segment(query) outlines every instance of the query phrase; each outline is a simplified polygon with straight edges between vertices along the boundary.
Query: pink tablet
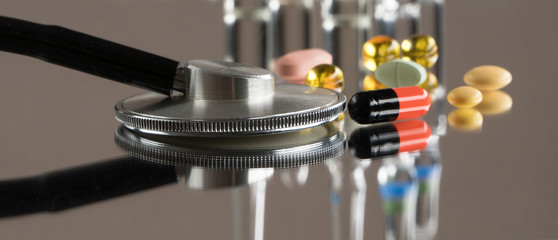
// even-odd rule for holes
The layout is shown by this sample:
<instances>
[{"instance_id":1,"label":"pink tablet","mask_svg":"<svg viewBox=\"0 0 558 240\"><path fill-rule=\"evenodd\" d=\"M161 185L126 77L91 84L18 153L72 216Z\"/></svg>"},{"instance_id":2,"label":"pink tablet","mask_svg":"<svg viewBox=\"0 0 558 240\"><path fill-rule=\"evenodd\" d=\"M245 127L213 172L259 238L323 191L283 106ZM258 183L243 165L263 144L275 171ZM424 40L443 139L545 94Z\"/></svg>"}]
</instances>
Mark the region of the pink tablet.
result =
<instances>
[{"instance_id":1,"label":"pink tablet","mask_svg":"<svg viewBox=\"0 0 558 240\"><path fill-rule=\"evenodd\" d=\"M286 54L278 58L275 62L274 72L278 76L286 80L287 82L295 84L304 84L306 76L311 69L316 66L320 64L332 64L332 55L328 52L322 49L314 48L310 49L306 49L293 51Z\"/></svg>"}]
</instances>

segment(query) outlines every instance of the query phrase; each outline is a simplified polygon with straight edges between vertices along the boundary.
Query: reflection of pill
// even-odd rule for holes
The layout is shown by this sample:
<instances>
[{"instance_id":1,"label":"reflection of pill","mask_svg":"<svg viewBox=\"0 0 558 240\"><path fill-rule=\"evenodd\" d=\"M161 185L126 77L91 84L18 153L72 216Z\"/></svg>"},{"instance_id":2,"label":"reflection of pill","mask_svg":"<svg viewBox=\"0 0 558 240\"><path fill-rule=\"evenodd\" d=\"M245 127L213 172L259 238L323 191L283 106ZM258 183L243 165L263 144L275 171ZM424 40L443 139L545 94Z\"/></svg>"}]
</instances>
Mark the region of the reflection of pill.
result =
<instances>
[{"instance_id":1,"label":"reflection of pill","mask_svg":"<svg viewBox=\"0 0 558 240\"><path fill-rule=\"evenodd\" d=\"M426 77L426 71L423 67L416 63L411 61L401 60L394 60L383 64L378 67L375 73L376 80L388 87L394 88L397 87L416 86L421 84L425 81Z\"/></svg>"},{"instance_id":2,"label":"reflection of pill","mask_svg":"<svg viewBox=\"0 0 558 240\"><path fill-rule=\"evenodd\" d=\"M296 50L288 53L280 57L275 61L274 70L275 74L291 83L304 84L307 75L310 69L318 65L323 64L332 64L332 55L328 52L322 49L313 48L313 49Z\"/></svg>"},{"instance_id":3,"label":"reflection of pill","mask_svg":"<svg viewBox=\"0 0 558 240\"><path fill-rule=\"evenodd\" d=\"M502 67L490 65L484 65L482 66L476 67L470 70L464 75L464 79L465 83L476 88L480 90L487 91L497 90L502 88L508 85L512 81L512 76L510 72Z\"/></svg>"},{"instance_id":4,"label":"reflection of pill","mask_svg":"<svg viewBox=\"0 0 558 240\"><path fill-rule=\"evenodd\" d=\"M354 157L365 159L390 155L405 152L420 150L425 148L429 143L431 132L429 126L422 120L417 119L413 120L403 121L388 124L372 125L371 127L361 128L354 131L349 140L349 148Z\"/></svg>"},{"instance_id":5,"label":"reflection of pill","mask_svg":"<svg viewBox=\"0 0 558 240\"><path fill-rule=\"evenodd\" d=\"M511 96L506 93L502 91L486 91L482 93L483 99L475 108L483 114L490 115L498 114L503 113L511 109L513 102Z\"/></svg>"},{"instance_id":6,"label":"reflection of pill","mask_svg":"<svg viewBox=\"0 0 558 240\"><path fill-rule=\"evenodd\" d=\"M348 112L352 119L361 124L408 119L421 117L428 112L431 104L431 100L429 94L423 89L419 87L402 87L400 88L392 88L361 92L355 94L351 98L348 104Z\"/></svg>"},{"instance_id":7,"label":"reflection of pill","mask_svg":"<svg viewBox=\"0 0 558 240\"><path fill-rule=\"evenodd\" d=\"M468 131L478 129L482 126L483 121L483 117L481 113L475 109L469 108L464 109L456 109L449 113L448 118L448 123L453 127L460 130Z\"/></svg>"},{"instance_id":8,"label":"reflection of pill","mask_svg":"<svg viewBox=\"0 0 558 240\"><path fill-rule=\"evenodd\" d=\"M469 108L475 106L481 102L483 97L481 92L477 89L472 87L467 86L463 86L454 89L449 92L447 96L447 99L450 104L456 107L463 108Z\"/></svg>"}]
</instances>

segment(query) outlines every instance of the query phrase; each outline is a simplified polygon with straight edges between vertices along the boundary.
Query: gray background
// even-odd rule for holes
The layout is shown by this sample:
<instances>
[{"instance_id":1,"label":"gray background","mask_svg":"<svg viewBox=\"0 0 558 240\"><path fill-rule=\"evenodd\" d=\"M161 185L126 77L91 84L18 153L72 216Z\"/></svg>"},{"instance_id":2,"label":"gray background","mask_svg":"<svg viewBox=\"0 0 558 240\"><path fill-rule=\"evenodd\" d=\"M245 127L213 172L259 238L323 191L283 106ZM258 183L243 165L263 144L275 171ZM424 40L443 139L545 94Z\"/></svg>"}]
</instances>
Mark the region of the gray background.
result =
<instances>
[{"instance_id":1,"label":"gray background","mask_svg":"<svg viewBox=\"0 0 558 240\"><path fill-rule=\"evenodd\" d=\"M446 80L448 90L462 85L462 75L472 67L485 64L501 65L513 73L512 84L504 89L514 99L512 111L496 116L485 116L482 131L462 132L449 128L447 134L440 139L443 168L440 195L440 225L436 239L558 239L558 183L555 137L558 133L554 123L557 118L556 74L558 2L551 0L519 0L497 1L476 0L472 1L446 1L445 24L445 52ZM114 129L119 125L113 117L113 105L124 97L143 91L137 89L23 56L0 52L0 144L0 180L32 176L89 164L125 155L113 142ZM189 188L183 182L55 213L41 213L0 219L1 239L12 239L229 239L233 233L232 196L238 194L248 202L249 187L204 191ZM222 8L220 2L163 0L39 1L1 0L0 15L62 26L121 43L183 62L190 59L221 59L224 53L223 42ZM280 179L283 171L276 171L267 183L264 239L332 239L332 223L329 198L330 174L325 164L310 168L307 184L290 186ZM377 187L376 174L380 163L374 162L366 170L367 190L364 239L382 239L382 212ZM346 151L340 160L343 165L340 225L342 239L350 238L351 171L358 162ZM250 235L248 223L244 221L240 229L246 237ZM446 113L453 108L446 105Z\"/></svg>"}]
</instances>

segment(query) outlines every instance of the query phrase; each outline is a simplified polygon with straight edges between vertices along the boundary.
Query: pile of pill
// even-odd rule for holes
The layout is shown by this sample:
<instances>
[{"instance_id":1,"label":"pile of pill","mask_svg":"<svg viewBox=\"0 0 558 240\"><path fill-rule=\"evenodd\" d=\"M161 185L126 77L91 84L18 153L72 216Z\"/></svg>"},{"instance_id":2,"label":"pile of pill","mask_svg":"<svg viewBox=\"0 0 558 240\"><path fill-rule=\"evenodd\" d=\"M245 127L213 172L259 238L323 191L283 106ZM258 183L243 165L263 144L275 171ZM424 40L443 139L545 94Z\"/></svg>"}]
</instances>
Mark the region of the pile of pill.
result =
<instances>
[{"instance_id":1,"label":"pile of pill","mask_svg":"<svg viewBox=\"0 0 558 240\"><path fill-rule=\"evenodd\" d=\"M437 78L433 73L427 72L425 68L433 66L437 59L437 46L434 38L427 35L415 35L403 41L404 46L400 46L398 42L390 37L381 35L373 37L363 45L363 57L366 68L375 72L364 79L364 91L391 88L384 91L361 92L354 95L348 103L349 113L354 120L362 124L421 117L430 109L431 100L427 91L432 86L437 86ZM326 88L338 91L342 91L345 84L343 74L340 68L331 64L332 60L330 54L320 49L307 49L291 52L282 56L275 61L274 72L280 77L291 83L299 84L303 82L309 86ZM400 60L402 48L404 58ZM385 100L391 102L384 105ZM371 103L378 102L377 106Z\"/></svg>"},{"instance_id":2,"label":"pile of pill","mask_svg":"<svg viewBox=\"0 0 558 240\"><path fill-rule=\"evenodd\" d=\"M478 129L482 126L483 118L483 114L491 115L498 114L508 111L512 106L512 99L507 93L498 90L510 84L512 77L511 73L507 70L501 67L492 65L482 65L474 68L468 71L463 77L464 81L468 86L464 86L458 87L450 91L447 96L447 101L452 105L460 109L453 110L448 116L448 121L451 127L461 130L473 130Z\"/></svg>"},{"instance_id":3,"label":"pile of pill","mask_svg":"<svg viewBox=\"0 0 558 240\"><path fill-rule=\"evenodd\" d=\"M438 58L438 47L434 38L428 35L418 34L403 40L401 44L391 37L382 35L373 37L364 44L362 49L365 68L374 73L366 76L363 81L363 87L365 91L374 90L388 87L390 88L412 86L419 86L429 91L437 87L438 85L436 76L425 69L434 66Z\"/></svg>"}]
</instances>

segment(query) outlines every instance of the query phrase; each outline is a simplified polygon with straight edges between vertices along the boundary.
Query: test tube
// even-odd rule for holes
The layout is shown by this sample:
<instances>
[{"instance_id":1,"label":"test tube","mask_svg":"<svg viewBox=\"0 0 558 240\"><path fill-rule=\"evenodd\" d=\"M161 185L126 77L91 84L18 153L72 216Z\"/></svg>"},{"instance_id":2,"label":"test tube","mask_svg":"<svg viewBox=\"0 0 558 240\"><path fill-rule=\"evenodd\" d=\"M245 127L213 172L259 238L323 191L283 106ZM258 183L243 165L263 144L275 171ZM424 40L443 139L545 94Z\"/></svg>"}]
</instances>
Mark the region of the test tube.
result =
<instances>
[{"instance_id":1,"label":"test tube","mask_svg":"<svg viewBox=\"0 0 558 240\"><path fill-rule=\"evenodd\" d=\"M346 79L354 81L345 81L345 94L352 95L358 91L358 81L355 79L363 79L365 75L365 71L362 58L362 46L371 36L371 24L373 16L372 11L372 1L366 0L321 0L321 8L323 39L323 48L331 53L333 57L333 63L342 69Z\"/></svg>"},{"instance_id":2,"label":"test tube","mask_svg":"<svg viewBox=\"0 0 558 240\"><path fill-rule=\"evenodd\" d=\"M268 61L271 57L271 43L267 36L271 32L270 11L268 7L269 0L223 0L223 17L225 28L225 61L237 62L252 66L266 67Z\"/></svg>"},{"instance_id":3,"label":"test tube","mask_svg":"<svg viewBox=\"0 0 558 240\"><path fill-rule=\"evenodd\" d=\"M276 58L290 51L300 49L310 48L311 42L312 28L311 30L313 4L312 0L224 0L223 4L224 10L225 36L225 60L243 63L248 65L264 67L269 69L273 69L273 63Z\"/></svg>"},{"instance_id":4,"label":"test tube","mask_svg":"<svg viewBox=\"0 0 558 240\"><path fill-rule=\"evenodd\" d=\"M312 44L312 37L313 1L311 0L269 0L268 6L270 10L271 34L267 37L271 42L272 60L273 60L291 51L310 48Z\"/></svg>"}]
</instances>

